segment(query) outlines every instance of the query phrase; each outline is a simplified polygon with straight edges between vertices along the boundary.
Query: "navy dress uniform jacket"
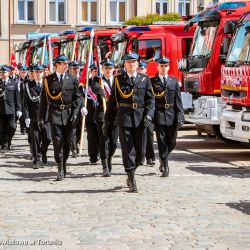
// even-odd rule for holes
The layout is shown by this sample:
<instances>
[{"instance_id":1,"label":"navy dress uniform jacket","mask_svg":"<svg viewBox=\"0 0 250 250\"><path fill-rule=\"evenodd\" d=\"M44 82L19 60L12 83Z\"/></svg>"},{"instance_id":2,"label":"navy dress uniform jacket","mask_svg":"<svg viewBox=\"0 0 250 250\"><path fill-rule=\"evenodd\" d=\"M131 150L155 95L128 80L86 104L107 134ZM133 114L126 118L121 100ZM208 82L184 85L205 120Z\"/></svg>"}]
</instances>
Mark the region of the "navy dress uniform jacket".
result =
<instances>
[{"instance_id":1,"label":"navy dress uniform jacket","mask_svg":"<svg viewBox=\"0 0 250 250\"><path fill-rule=\"evenodd\" d=\"M152 93L152 87L150 79L147 75L137 73L134 85L131 82L129 77L127 73L115 76L114 83L112 87L111 94L107 104L107 110L105 114L105 120L110 121L112 118L114 108L117 106L117 122L118 126L128 127L132 128L136 128L142 125L143 120L146 115L150 115L153 119L154 114L155 104L154 97ZM132 96L126 99L121 96L116 86L116 79L119 81L120 88L123 93L128 94L133 90L134 92ZM131 107L124 107L123 104L127 104L131 106ZM135 108L131 108L134 103Z\"/></svg>"},{"instance_id":2,"label":"navy dress uniform jacket","mask_svg":"<svg viewBox=\"0 0 250 250\"><path fill-rule=\"evenodd\" d=\"M46 93L45 88L45 82L43 83L43 87L41 96L39 116L39 120L43 120L46 121L46 112L48 108L48 121L53 124L58 125L65 126L70 118L73 116L77 116L82 103L80 94L78 88L78 82L77 78L67 73L66 72L63 80L63 84L61 84L58 78L56 73L54 73L45 78L47 80L50 93L54 96L57 96L62 91L62 97L58 100L54 100L49 97ZM61 109L59 105L65 105L65 108Z\"/></svg>"},{"instance_id":3,"label":"navy dress uniform jacket","mask_svg":"<svg viewBox=\"0 0 250 250\"><path fill-rule=\"evenodd\" d=\"M164 84L158 76L155 77L151 78L152 85L154 94L158 94L164 92L165 90L165 94L160 98L155 97L155 108L154 123L158 125L172 126L176 125L180 121L184 122L184 116L182 103L181 96L181 92L179 84L177 79L173 77L168 76L166 87ZM168 105L170 107L166 108Z\"/></svg>"},{"instance_id":4,"label":"navy dress uniform jacket","mask_svg":"<svg viewBox=\"0 0 250 250\"><path fill-rule=\"evenodd\" d=\"M0 95L2 95L0 98L0 114L7 115L16 115L16 111L20 111L22 110L21 105L21 100L20 93L18 89L18 85L16 81L10 78L9 78L6 86L1 79L0 86Z\"/></svg>"}]
</instances>

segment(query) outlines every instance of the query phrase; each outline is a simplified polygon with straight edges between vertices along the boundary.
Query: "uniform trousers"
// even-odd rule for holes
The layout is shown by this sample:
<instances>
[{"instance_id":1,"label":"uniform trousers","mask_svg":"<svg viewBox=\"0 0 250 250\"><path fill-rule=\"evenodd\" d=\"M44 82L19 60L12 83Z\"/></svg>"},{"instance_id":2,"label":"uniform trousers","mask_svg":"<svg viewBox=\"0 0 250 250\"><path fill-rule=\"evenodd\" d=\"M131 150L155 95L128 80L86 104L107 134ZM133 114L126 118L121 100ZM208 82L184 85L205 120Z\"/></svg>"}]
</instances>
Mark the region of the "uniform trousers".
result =
<instances>
[{"instance_id":1,"label":"uniform trousers","mask_svg":"<svg viewBox=\"0 0 250 250\"><path fill-rule=\"evenodd\" d=\"M87 137L88 145L88 154L92 160L97 160L97 159L99 156L99 139L97 127L96 123L92 123L86 122Z\"/></svg>"},{"instance_id":2,"label":"uniform trousers","mask_svg":"<svg viewBox=\"0 0 250 250\"><path fill-rule=\"evenodd\" d=\"M133 127L129 127L119 126L119 135L121 146L123 162L124 167L126 172L131 172L136 170L136 169L141 163L145 156L146 138L146 129L143 125L139 125L141 126L135 128Z\"/></svg>"},{"instance_id":3,"label":"uniform trousers","mask_svg":"<svg viewBox=\"0 0 250 250\"><path fill-rule=\"evenodd\" d=\"M4 115L0 115L0 143L2 148L6 148L11 145L11 141L15 133L16 129L16 119L15 115L6 115L2 114Z\"/></svg>"},{"instance_id":4,"label":"uniform trousers","mask_svg":"<svg viewBox=\"0 0 250 250\"><path fill-rule=\"evenodd\" d=\"M158 147L159 153L159 158L164 161L165 160L167 160L169 155L174 148L176 144L177 134L177 126L175 125L171 126L159 125L156 124L155 127L156 134Z\"/></svg>"},{"instance_id":5,"label":"uniform trousers","mask_svg":"<svg viewBox=\"0 0 250 250\"><path fill-rule=\"evenodd\" d=\"M33 163L35 164L40 162L40 158L42 155L42 159L46 158L48 147L51 141L51 136L50 125L49 123L45 123L43 128L42 131L40 131L38 126L38 122L31 122L30 128L31 146L32 153L33 157Z\"/></svg>"},{"instance_id":6,"label":"uniform trousers","mask_svg":"<svg viewBox=\"0 0 250 250\"><path fill-rule=\"evenodd\" d=\"M111 158L114 154L117 147L117 142L119 134L119 131L118 126L110 125L108 127L108 135L106 136L103 135L102 126L103 126L103 122L101 121L97 121L97 129L99 137L99 148L101 161L102 160Z\"/></svg>"},{"instance_id":7,"label":"uniform trousers","mask_svg":"<svg viewBox=\"0 0 250 250\"><path fill-rule=\"evenodd\" d=\"M56 163L66 163L67 160L69 156L70 150L70 146L72 141L73 135L73 127L71 123L69 123L65 125L57 125L52 123L50 124L51 128L51 133L54 150L54 156Z\"/></svg>"}]
</instances>

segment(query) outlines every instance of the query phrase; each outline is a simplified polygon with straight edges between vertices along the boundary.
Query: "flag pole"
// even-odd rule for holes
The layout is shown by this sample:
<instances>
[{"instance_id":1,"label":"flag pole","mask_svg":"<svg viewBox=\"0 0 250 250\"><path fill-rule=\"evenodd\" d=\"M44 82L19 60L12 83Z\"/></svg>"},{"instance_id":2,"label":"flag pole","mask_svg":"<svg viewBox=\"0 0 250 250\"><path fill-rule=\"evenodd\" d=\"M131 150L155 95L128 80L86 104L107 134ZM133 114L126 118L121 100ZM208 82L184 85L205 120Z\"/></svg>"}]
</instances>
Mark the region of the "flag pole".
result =
<instances>
[{"instance_id":1,"label":"flag pole","mask_svg":"<svg viewBox=\"0 0 250 250\"><path fill-rule=\"evenodd\" d=\"M90 37L89 48L87 71L86 82L85 93L84 106L87 107L87 95L88 87L90 72L89 66L91 65L91 60L93 52L93 47L94 33L94 29L92 29L90 33ZM80 149L79 154L81 157L83 149L84 129L85 127L86 116L83 116L82 119L81 135L80 142Z\"/></svg>"}]
</instances>

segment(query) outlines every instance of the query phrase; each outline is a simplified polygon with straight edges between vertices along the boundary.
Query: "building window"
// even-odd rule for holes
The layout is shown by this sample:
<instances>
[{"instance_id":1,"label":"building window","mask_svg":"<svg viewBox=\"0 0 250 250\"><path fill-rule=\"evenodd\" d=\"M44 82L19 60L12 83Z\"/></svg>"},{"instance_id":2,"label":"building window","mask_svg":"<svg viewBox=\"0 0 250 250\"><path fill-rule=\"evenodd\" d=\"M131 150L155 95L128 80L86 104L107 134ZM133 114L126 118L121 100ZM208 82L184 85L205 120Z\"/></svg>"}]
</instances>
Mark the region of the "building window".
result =
<instances>
[{"instance_id":1,"label":"building window","mask_svg":"<svg viewBox=\"0 0 250 250\"><path fill-rule=\"evenodd\" d=\"M190 10L191 6L191 0L179 0L179 14L182 16L189 16L191 12Z\"/></svg>"},{"instance_id":2,"label":"building window","mask_svg":"<svg viewBox=\"0 0 250 250\"><path fill-rule=\"evenodd\" d=\"M81 21L84 22L93 23L97 23L97 0L82 0L81 3L81 10L82 12L81 17Z\"/></svg>"},{"instance_id":3,"label":"building window","mask_svg":"<svg viewBox=\"0 0 250 250\"><path fill-rule=\"evenodd\" d=\"M111 23L121 23L125 22L125 11L126 1L124 0L110 0L110 19Z\"/></svg>"},{"instance_id":4,"label":"building window","mask_svg":"<svg viewBox=\"0 0 250 250\"><path fill-rule=\"evenodd\" d=\"M156 13L160 15L166 14L168 11L168 0L156 0Z\"/></svg>"},{"instance_id":5,"label":"building window","mask_svg":"<svg viewBox=\"0 0 250 250\"><path fill-rule=\"evenodd\" d=\"M65 21L65 1L63 0L49 0L49 21L51 22L55 22L64 23Z\"/></svg>"},{"instance_id":6,"label":"building window","mask_svg":"<svg viewBox=\"0 0 250 250\"><path fill-rule=\"evenodd\" d=\"M18 0L18 21L29 22L34 22L34 0Z\"/></svg>"}]
</instances>

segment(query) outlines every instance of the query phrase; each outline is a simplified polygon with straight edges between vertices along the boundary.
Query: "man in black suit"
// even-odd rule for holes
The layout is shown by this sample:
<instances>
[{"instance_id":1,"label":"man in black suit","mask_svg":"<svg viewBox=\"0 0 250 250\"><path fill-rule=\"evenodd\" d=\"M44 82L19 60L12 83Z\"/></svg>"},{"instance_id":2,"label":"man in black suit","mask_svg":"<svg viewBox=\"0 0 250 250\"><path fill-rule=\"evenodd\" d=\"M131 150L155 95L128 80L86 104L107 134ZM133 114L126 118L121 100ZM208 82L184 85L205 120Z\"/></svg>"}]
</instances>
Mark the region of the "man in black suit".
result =
<instances>
[{"instance_id":1,"label":"man in black suit","mask_svg":"<svg viewBox=\"0 0 250 250\"><path fill-rule=\"evenodd\" d=\"M151 123L154 115L154 108L155 104L154 97L151 92L152 88L151 82L148 76L143 74L137 73L139 55L135 53L129 53L124 56L126 72L125 74L117 75L115 78L110 97L108 101L107 110L105 114L104 131L113 118L113 111L115 107L118 107L117 112L117 121L119 129L119 136L121 145L123 164L128 175L127 182L130 192L137 192L137 188L134 175L136 169L141 163L145 153L146 129Z\"/></svg>"},{"instance_id":2,"label":"man in black suit","mask_svg":"<svg viewBox=\"0 0 250 250\"><path fill-rule=\"evenodd\" d=\"M33 169L37 169L42 166L47 164L47 153L48 147L51 141L51 137L50 126L48 120L44 120L44 126L40 129L38 125L39 118L39 114L40 98L42 90L43 85L43 81L44 67L41 65L35 65L33 69L34 71L34 80L27 81L24 94L24 109L25 123L27 128L30 128L31 146L31 150L33 158ZM42 156L42 165L40 159Z\"/></svg>"},{"instance_id":3,"label":"man in black suit","mask_svg":"<svg viewBox=\"0 0 250 250\"><path fill-rule=\"evenodd\" d=\"M114 83L113 71L114 71L114 63L108 60L104 60L101 64L102 64L102 70L103 74L101 80L103 85L103 89L98 81L94 83L93 90L97 97L97 103L95 113L95 117L99 138L99 143L100 157L102 162L103 170L103 177L109 177L112 170L112 158L114 154L117 147L117 143L119 131L116 120L116 106L112 112L113 118L109 121L109 126L105 128L105 131L103 131L104 111L103 102L107 100L110 96L112 87Z\"/></svg>"},{"instance_id":4,"label":"man in black suit","mask_svg":"<svg viewBox=\"0 0 250 250\"><path fill-rule=\"evenodd\" d=\"M166 177L169 175L168 158L169 155L174 148L176 144L177 133L177 129L183 125L184 121L183 107L182 104L180 87L177 79L168 75L169 69L169 59L164 57L157 60L158 66L158 70L159 74L151 79L152 85L152 91L155 97L155 111L154 120L158 146L160 162L160 170L162 173L162 177Z\"/></svg>"},{"instance_id":5,"label":"man in black suit","mask_svg":"<svg viewBox=\"0 0 250 250\"><path fill-rule=\"evenodd\" d=\"M16 130L16 117L19 118L22 116L21 100L17 82L14 80L9 78L10 72L10 67L4 64L1 68L2 78L0 82L0 143L2 152L6 152L7 150L11 150L11 142Z\"/></svg>"},{"instance_id":6,"label":"man in black suit","mask_svg":"<svg viewBox=\"0 0 250 250\"><path fill-rule=\"evenodd\" d=\"M82 103L78 87L78 80L73 76L67 73L68 65L68 57L61 55L53 60L56 72L44 78L40 107L39 118L39 123L40 129L44 126L44 122L47 121L46 115L48 112L48 121L50 122L52 139L54 148L54 157L58 167L58 174L56 180L60 181L66 176L66 164L69 154L73 134L73 130L77 118L77 114Z\"/></svg>"}]
</instances>

